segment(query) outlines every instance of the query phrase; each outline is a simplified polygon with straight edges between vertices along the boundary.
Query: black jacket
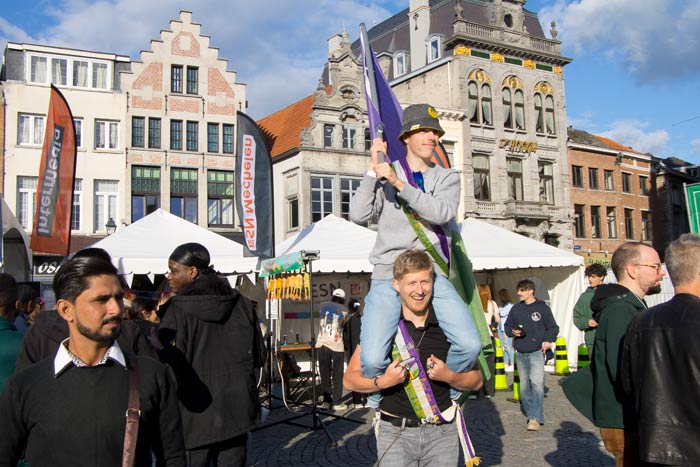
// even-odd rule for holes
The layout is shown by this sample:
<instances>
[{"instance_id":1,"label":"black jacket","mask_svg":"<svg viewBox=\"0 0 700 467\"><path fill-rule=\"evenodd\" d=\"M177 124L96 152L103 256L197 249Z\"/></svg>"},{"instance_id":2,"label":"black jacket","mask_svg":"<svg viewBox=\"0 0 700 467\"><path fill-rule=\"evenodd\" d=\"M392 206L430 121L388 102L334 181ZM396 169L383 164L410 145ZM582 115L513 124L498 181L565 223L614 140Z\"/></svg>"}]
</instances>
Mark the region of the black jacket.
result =
<instances>
[{"instance_id":1,"label":"black jacket","mask_svg":"<svg viewBox=\"0 0 700 467\"><path fill-rule=\"evenodd\" d=\"M700 392L700 298L689 294L678 294L669 301L651 308L637 315L631 322L625 335L622 359L621 377L623 389L633 397L636 426L640 439L640 454L643 461L671 465L700 466L700 406L698 399Z\"/></svg>"},{"instance_id":2,"label":"black jacket","mask_svg":"<svg viewBox=\"0 0 700 467\"><path fill-rule=\"evenodd\" d=\"M16 364L16 371L40 361L45 358L55 356L59 345L69 334L67 322L62 318L56 310L47 310L37 315L35 322L25 332L19 351ZM122 320L121 329L117 340L123 351L132 353L141 356L145 356L153 358L158 358L157 354L134 321Z\"/></svg>"},{"instance_id":3,"label":"black jacket","mask_svg":"<svg viewBox=\"0 0 700 467\"><path fill-rule=\"evenodd\" d=\"M159 332L164 345L174 344L176 352L168 360L176 375L186 449L192 449L227 440L250 431L258 423L259 411L257 396L256 379L253 372L256 341L262 338L255 313L249 300L233 289L222 279L214 275L201 275L167 303Z\"/></svg>"},{"instance_id":4,"label":"black jacket","mask_svg":"<svg viewBox=\"0 0 700 467\"><path fill-rule=\"evenodd\" d=\"M354 312L347 317L345 319L342 324L343 330L343 340L345 352L348 359L351 357L355 350L356 346L360 343L361 327L361 314Z\"/></svg>"},{"instance_id":5,"label":"black jacket","mask_svg":"<svg viewBox=\"0 0 700 467\"><path fill-rule=\"evenodd\" d=\"M507 336L513 337L513 346L517 352L524 353L532 353L536 351L541 351L543 342L555 343L559 330L558 326L549 307L544 301L537 299L533 303L529 304L521 302L513 306L504 325L504 330ZM514 337L512 331L522 325L523 336L519 337Z\"/></svg>"}]
</instances>

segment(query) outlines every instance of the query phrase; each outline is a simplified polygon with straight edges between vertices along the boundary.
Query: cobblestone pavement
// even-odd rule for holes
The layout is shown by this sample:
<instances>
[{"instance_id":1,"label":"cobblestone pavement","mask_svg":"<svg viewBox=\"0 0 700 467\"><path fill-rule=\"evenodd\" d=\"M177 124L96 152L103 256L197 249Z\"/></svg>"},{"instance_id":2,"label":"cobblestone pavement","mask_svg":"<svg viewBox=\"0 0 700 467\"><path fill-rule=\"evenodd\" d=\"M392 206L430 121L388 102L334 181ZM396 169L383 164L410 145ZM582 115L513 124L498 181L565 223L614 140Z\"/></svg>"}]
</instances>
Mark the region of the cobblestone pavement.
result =
<instances>
[{"instance_id":1,"label":"cobblestone pavement","mask_svg":"<svg viewBox=\"0 0 700 467\"><path fill-rule=\"evenodd\" d=\"M512 395L510 391L499 391L494 398L465 401L464 409L471 438L477 453L482 459L481 467L497 466L510 467L614 467L613 459L602 446L597 428L570 406L559 386L559 377L546 373L547 396L544 401L545 423L539 432L525 431L526 420L518 404L506 400ZM355 423L320 413L320 419L324 421L330 434L337 441L338 447L333 447L318 423L316 430L307 428L313 424L311 417L307 415L292 421L303 426L281 423L252 433L249 466L372 466L376 459L376 446L370 426L371 413L369 409L333 413L364 422ZM268 424L294 416L283 407L265 412L264 422ZM308 408L300 413L309 413ZM508 382L513 377L509 373Z\"/></svg>"}]
</instances>

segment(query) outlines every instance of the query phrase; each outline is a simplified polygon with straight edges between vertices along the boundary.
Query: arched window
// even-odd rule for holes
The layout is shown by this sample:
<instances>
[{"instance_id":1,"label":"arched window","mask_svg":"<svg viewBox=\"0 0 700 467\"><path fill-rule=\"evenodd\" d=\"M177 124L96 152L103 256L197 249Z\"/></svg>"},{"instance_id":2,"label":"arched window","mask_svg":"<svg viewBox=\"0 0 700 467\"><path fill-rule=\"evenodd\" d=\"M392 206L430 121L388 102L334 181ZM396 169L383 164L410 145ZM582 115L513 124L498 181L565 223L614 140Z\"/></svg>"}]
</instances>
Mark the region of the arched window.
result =
<instances>
[{"instance_id":1,"label":"arched window","mask_svg":"<svg viewBox=\"0 0 700 467\"><path fill-rule=\"evenodd\" d=\"M492 103L491 80L488 74L479 69L471 72L468 76L468 116L471 123L478 125L486 125L490 126L493 124L492 109Z\"/></svg>"},{"instance_id":2,"label":"arched window","mask_svg":"<svg viewBox=\"0 0 700 467\"><path fill-rule=\"evenodd\" d=\"M536 116L536 132L552 135L556 135L556 125L554 109L554 101L553 97L554 91L553 87L546 82L539 82L534 89L534 108Z\"/></svg>"},{"instance_id":3,"label":"arched window","mask_svg":"<svg viewBox=\"0 0 700 467\"><path fill-rule=\"evenodd\" d=\"M441 58L442 52L442 43L440 35L435 35L430 38L429 42L428 61L432 62Z\"/></svg>"},{"instance_id":4,"label":"arched window","mask_svg":"<svg viewBox=\"0 0 700 467\"><path fill-rule=\"evenodd\" d=\"M525 130L524 100L523 83L520 79L514 76L509 76L503 80L502 97L504 116L504 127L510 129Z\"/></svg>"},{"instance_id":5,"label":"arched window","mask_svg":"<svg viewBox=\"0 0 700 467\"><path fill-rule=\"evenodd\" d=\"M400 76L406 73L407 67L407 57L405 52L397 52L393 57L394 73L394 77Z\"/></svg>"}]
</instances>

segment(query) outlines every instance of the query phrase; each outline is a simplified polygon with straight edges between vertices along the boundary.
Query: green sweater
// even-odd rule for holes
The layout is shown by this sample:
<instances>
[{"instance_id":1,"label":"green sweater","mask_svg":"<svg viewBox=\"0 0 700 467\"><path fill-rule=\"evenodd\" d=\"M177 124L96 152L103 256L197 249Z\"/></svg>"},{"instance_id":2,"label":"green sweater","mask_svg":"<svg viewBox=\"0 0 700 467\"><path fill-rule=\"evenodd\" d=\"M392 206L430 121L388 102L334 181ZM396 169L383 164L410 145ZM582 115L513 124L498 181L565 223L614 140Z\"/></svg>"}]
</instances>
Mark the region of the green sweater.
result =
<instances>
[{"instance_id":1,"label":"green sweater","mask_svg":"<svg viewBox=\"0 0 700 467\"><path fill-rule=\"evenodd\" d=\"M23 336L23 334L17 331L11 323L6 319L0 316L0 393L2 391L5 381L15 370L15 364Z\"/></svg>"},{"instance_id":2,"label":"green sweater","mask_svg":"<svg viewBox=\"0 0 700 467\"><path fill-rule=\"evenodd\" d=\"M596 331L596 327L589 327L588 322L592 317L592 311L590 307L590 303L595 291L594 287L588 287L579 298L574 307L573 319L575 325L579 330L584 331L585 341L586 346L590 348L593 346Z\"/></svg>"},{"instance_id":3,"label":"green sweater","mask_svg":"<svg viewBox=\"0 0 700 467\"><path fill-rule=\"evenodd\" d=\"M594 296L591 302L591 309L599 324L595 335L593 357L590 365L593 378L593 416L595 425L604 428L624 428L625 424L623 420L623 407L631 403L629 397L625 395L619 382L619 373L621 353L625 333L629 324L636 315L646 309L646 304L632 292L628 289L617 284L604 284L596 288Z\"/></svg>"}]
</instances>

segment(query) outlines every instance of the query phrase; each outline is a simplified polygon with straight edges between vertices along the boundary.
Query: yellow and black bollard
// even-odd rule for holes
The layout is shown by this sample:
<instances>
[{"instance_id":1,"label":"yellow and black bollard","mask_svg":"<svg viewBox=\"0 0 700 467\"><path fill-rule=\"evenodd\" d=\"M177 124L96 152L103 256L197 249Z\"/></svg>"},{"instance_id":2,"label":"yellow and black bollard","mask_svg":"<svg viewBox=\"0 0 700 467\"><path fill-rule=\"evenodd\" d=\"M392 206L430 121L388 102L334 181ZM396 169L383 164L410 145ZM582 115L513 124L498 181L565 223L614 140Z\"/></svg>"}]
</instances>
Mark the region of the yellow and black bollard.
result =
<instances>
[{"instance_id":1,"label":"yellow and black bollard","mask_svg":"<svg viewBox=\"0 0 700 467\"><path fill-rule=\"evenodd\" d=\"M579 369L590 365L590 357L587 346L585 344L581 344L578 348L578 361L577 366Z\"/></svg>"},{"instance_id":2,"label":"yellow and black bollard","mask_svg":"<svg viewBox=\"0 0 700 467\"><path fill-rule=\"evenodd\" d=\"M512 388L513 390L512 397L506 400L513 402L520 402L519 392L519 388L520 384L519 380L519 376L517 368L517 351L514 355L514 362L513 381Z\"/></svg>"},{"instance_id":3,"label":"yellow and black bollard","mask_svg":"<svg viewBox=\"0 0 700 467\"><path fill-rule=\"evenodd\" d=\"M568 355L566 345L566 339L563 337L558 337L556 340L555 375L567 375L570 373L569 368Z\"/></svg>"},{"instance_id":4,"label":"yellow and black bollard","mask_svg":"<svg viewBox=\"0 0 700 467\"><path fill-rule=\"evenodd\" d=\"M495 390L507 390L508 388L503 355L503 351L499 338L494 338L495 346L495 365L494 386Z\"/></svg>"}]
</instances>

